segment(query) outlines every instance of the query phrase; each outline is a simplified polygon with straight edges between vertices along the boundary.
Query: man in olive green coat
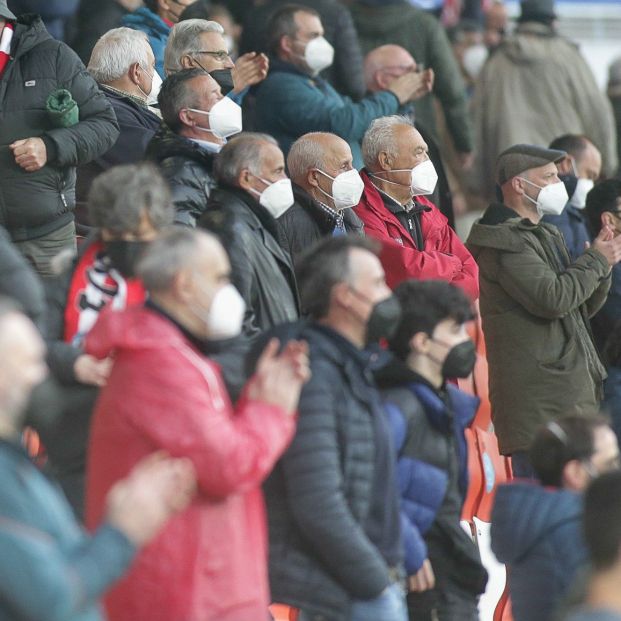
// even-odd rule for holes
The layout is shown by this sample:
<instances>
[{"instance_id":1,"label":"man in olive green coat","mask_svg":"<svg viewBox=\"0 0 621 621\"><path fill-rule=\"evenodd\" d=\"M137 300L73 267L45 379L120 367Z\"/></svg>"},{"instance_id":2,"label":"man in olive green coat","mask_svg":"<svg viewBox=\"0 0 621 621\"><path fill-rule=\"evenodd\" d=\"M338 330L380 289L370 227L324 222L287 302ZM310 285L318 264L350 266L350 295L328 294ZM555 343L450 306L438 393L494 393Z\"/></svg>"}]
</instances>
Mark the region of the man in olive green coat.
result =
<instances>
[{"instance_id":1,"label":"man in olive green coat","mask_svg":"<svg viewBox=\"0 0 621 621\"><path fill-rule=\"evenodd\" d=\"M487 349L492 416L502 454L513 456L514 471L519 477L532 475L525 453L540 425L559 416L595 414L598 409L605 371L593 342L588 319L604 304L610 285L611 267L621 260L621 236L616 238L607 226L573 264L558 228L540 221L543 215L561 212L567 199L564 185L558 179L556 163L566 156L564 152L528 145L516 145L501 153L497 161L496 180L502 190L503 202L490 205L481 220L473 226L467 245L479 265L480 275L480 306Z\"/></svg>"}]
</instances>

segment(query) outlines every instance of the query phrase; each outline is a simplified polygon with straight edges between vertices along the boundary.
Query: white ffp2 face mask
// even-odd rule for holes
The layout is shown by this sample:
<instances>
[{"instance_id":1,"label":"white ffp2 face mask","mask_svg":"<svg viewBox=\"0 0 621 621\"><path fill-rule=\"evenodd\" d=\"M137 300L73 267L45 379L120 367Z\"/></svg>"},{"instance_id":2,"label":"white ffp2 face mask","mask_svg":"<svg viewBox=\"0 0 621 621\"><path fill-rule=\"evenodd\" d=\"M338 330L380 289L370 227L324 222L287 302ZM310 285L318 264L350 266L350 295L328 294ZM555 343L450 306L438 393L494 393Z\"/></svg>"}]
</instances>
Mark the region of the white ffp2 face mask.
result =
<instances>
[{"instance_id":1,"label":"white ffp2 face mask","mask_svg":"<svg viewBox=\"0 0 621 621\"><path fill-rule=\"evenodd\" d=\"M233 338L240 335L246 306L244 301L234 285L229 283L217 290L205 319L206 323L208 338L211 340L221 340Z\"/></svg>"},{"instance_id":2,"label":"white ffp2 face mask","mask_svg":"<svg viewBox=\"0 0 621 621\"><path fill-rule=\"evenodd\" d=\"M478 44L469 47L465 50L462 61L464 69L471 79L476 79L481 71L489 55L487 47L483 44Z\"/></svg>"},{"instance_id":3,"label":"white ffp2 face mask","mask_svg":"<svg viewBox=\"0 0 621 621\"><path fill-rule=\"evenodd\" d=\"M196 129L212 133L219 138L227 138L242 131L242 112L241 107L234 102L228 97L224 97L213 106L209 112L196 109L188 108L189 111L209 116L209 128L205 128L196 126Z\"/></svg>"},{"instance_id":4,"label":"white ffp2 face mask","mask_svg":"<svg viewBox=\"0 0 621 621\"><path fill-rule=\"evenodd\" d=\"M429 195L433 193L435 189L438 180L438 176L434 166L431 160L427 159L412 169L411 184L412 196Z\"/></svg>"},{"instance_id":5,"label":"white ffp2 face mask","mask_svg":"<svg viewBox=\"0 0 621 621\"><path fill-rule=\"evenodd\" d=\"M568 201L568 195L564 183L560 181L543 187L536 184L524 178L519 178L540 189L540 191L536 201L525 194L527 199L536 205L537 211L540 216L549 215L553 215L557 216L561 214Z\"/></svg>"},{"instance_id":6,"label":"white ffp2 face mask","mask_svg":"<svg viewBox=\"0 0 621 621\"><path fill-rule=\"evenodd\" d=\"M313 73L315 75L332 65L334 57L334 49L330 43L323 37L316 37L307 43L304 54L304 59L307 64Z\"/></svg>"},{"instance_id":7,"label":"white ffp2 face mask","mask_svg":"<svg viewBox=\"0 0 621 621\"><path fill-rule=\"evenodd\" d=\"M275 182L271 182L260 177L261 181L269 185L263 192L259 192L251 188L251 191L259 196L259 203L276 219L285 213L294 203L294 197L291 182L288 178L281 179Z\"/></svg>"},{"instance_id":8,"label":"white ffp2 face mask","mask_svg":"<svg viewBox=\"0 0 621 621\"><path fill-rule=\"evenodd\" d=\"M335 178L317 168L318 172L333 180L331 195L327 193L318 186L318 189L324 194L333 199L335 210L339 211L356 206L359 202L364 188L364 183L356 169L352 169L339 174Z\"/></svg>"},{"instance_id":9,"label":"white ffp2 face mask","mask_svg":"<svg viewBox=\"0 0 621 621\"><path fill-rule=\"evenodd\" d=\"M568 204L579 209L584 209L586 205L586 201L587 195L594 186L594 180L583 178L578 178L576 187L572 196Z\"/></svg>"},{"instance_id":10,"label":"white ffp2 face mask","mask_svg":"<svg viewBox=\"0 0 621 621\"><path fill-rule=\"evenodd\" d=\"M152 78L151 89L147 97L147 105L154 106L158 104L158 96L161 89L162 84L162 80L157 71L154 71Z\"/></svg>"}]
</instances>

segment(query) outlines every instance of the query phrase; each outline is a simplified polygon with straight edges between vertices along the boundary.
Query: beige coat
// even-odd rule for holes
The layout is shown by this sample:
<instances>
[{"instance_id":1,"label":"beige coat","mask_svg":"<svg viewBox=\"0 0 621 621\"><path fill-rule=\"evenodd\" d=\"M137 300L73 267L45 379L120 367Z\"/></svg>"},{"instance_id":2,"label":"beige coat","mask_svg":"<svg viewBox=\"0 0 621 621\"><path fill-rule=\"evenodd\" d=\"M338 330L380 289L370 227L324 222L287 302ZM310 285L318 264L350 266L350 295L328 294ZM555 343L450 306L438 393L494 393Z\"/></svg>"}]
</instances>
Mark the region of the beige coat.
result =
<instances>
[{"instance_id":1,"label":"beige coat","mask_svg":"<svg viewBox=\"0 0 621 621\"><path fill-rule=\"evenodd\" d=\"M605 175L611 175L617 168L615 125L611 106L604 93L599 90L592 73L576 46L546 26L536 23L524 23L492 54L480 75L475 90L473 104L477 159L474 180L478 190L489 200L494 199L494 173L497 156L505 149L515 144L526 143L547 146L554 139L566 133L585 134L602 152Z\"/></svg>"}]
</instances>

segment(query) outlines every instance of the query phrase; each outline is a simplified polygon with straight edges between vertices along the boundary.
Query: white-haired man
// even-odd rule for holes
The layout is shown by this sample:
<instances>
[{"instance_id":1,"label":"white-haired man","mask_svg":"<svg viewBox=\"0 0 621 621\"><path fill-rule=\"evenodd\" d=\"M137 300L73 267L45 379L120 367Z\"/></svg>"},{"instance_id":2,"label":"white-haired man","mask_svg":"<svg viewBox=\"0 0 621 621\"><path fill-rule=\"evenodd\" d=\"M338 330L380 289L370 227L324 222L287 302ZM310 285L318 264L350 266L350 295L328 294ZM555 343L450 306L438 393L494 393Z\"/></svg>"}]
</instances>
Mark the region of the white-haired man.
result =
<instances>
[{"instance_id":1,"label":"white-haired man","mask_svg":"<svg viewBox=\"0 0 621 621\"><path fill-rule=\"evenodd\" d=\"M365 168L361 173L365 186L361 201L356 208L356 213L364 222L366 235L377 238L382 244L381 258L388 284L392 287L407 279L442 279L461 287L473 300L478 298L478 268L471 255L448 224L447 220L427 197L434 192L438 176L428 154L428 146L407 117L394 115L375 119L365 134L362 145Z\"/></svg>"},{"instance_id":2,"label":"white-haired man","mask_svg":"<svg viewBox=\"0 0 621 621\"><path fill-rule=\"evenodd\" d=\"M164 58L164 68L167 75L189 68L200 68L209 73L220 85L223 92L239 104L249 87L260 82L266 77L269 64L267 55L250 52L243 55L234 63L230 56L230 51L225 40L223 27L217 22L198 19L189 19L180 22L172 29L166 47Z\"/></svg>"},{"instance_id":3,"label":"white-haired man","mask_svg":"<svg viewBox=\"0 0 621 621\"><path fill-rule=\"evenodd\" d=\"M148 143L155 134L160 124L160 117L149 108L149 104L156 103L161 83L161 79L155 69L155 58L147 37L144 32L122 27L108 31L100 38L93 49L87 69L99 85L114 110L121 131L117 140L110 150L86 165L80 167L78 171L77 199L79 204L85 202L91 183L97 175L115 165L135 163L143 159Z\"/></svg>"}]
</instances>

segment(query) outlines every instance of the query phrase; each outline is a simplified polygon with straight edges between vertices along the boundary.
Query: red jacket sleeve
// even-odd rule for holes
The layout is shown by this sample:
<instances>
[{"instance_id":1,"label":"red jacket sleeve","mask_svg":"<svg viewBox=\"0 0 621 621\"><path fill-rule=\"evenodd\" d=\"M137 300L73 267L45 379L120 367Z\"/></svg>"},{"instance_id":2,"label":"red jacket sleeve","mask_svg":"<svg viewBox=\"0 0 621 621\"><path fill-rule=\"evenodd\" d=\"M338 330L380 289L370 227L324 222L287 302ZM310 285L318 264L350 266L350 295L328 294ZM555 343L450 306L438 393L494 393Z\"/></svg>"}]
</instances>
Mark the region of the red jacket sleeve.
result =
<instances>
[{"instance_id":1,"label":"red jacket sleeve","mask_svg":"<svg viewBox=\"0 0 621 621\"><path fill-rule=\"evenodd\" d=\"M271 471L274 464L291 440L295 429L295 417L285 413L280 407L249 400L243 395L234 412L216 367L209 363L200 371L192 369L188 361L158 361L151 359L147 365L142 365L141 377L133 382L131 400L134 405L129 413L131 424L157 447L176 457L191 458L196 471L200 490L208 496L223 497L248 490L259 485Z\"/></svg>"}]
</instances>

